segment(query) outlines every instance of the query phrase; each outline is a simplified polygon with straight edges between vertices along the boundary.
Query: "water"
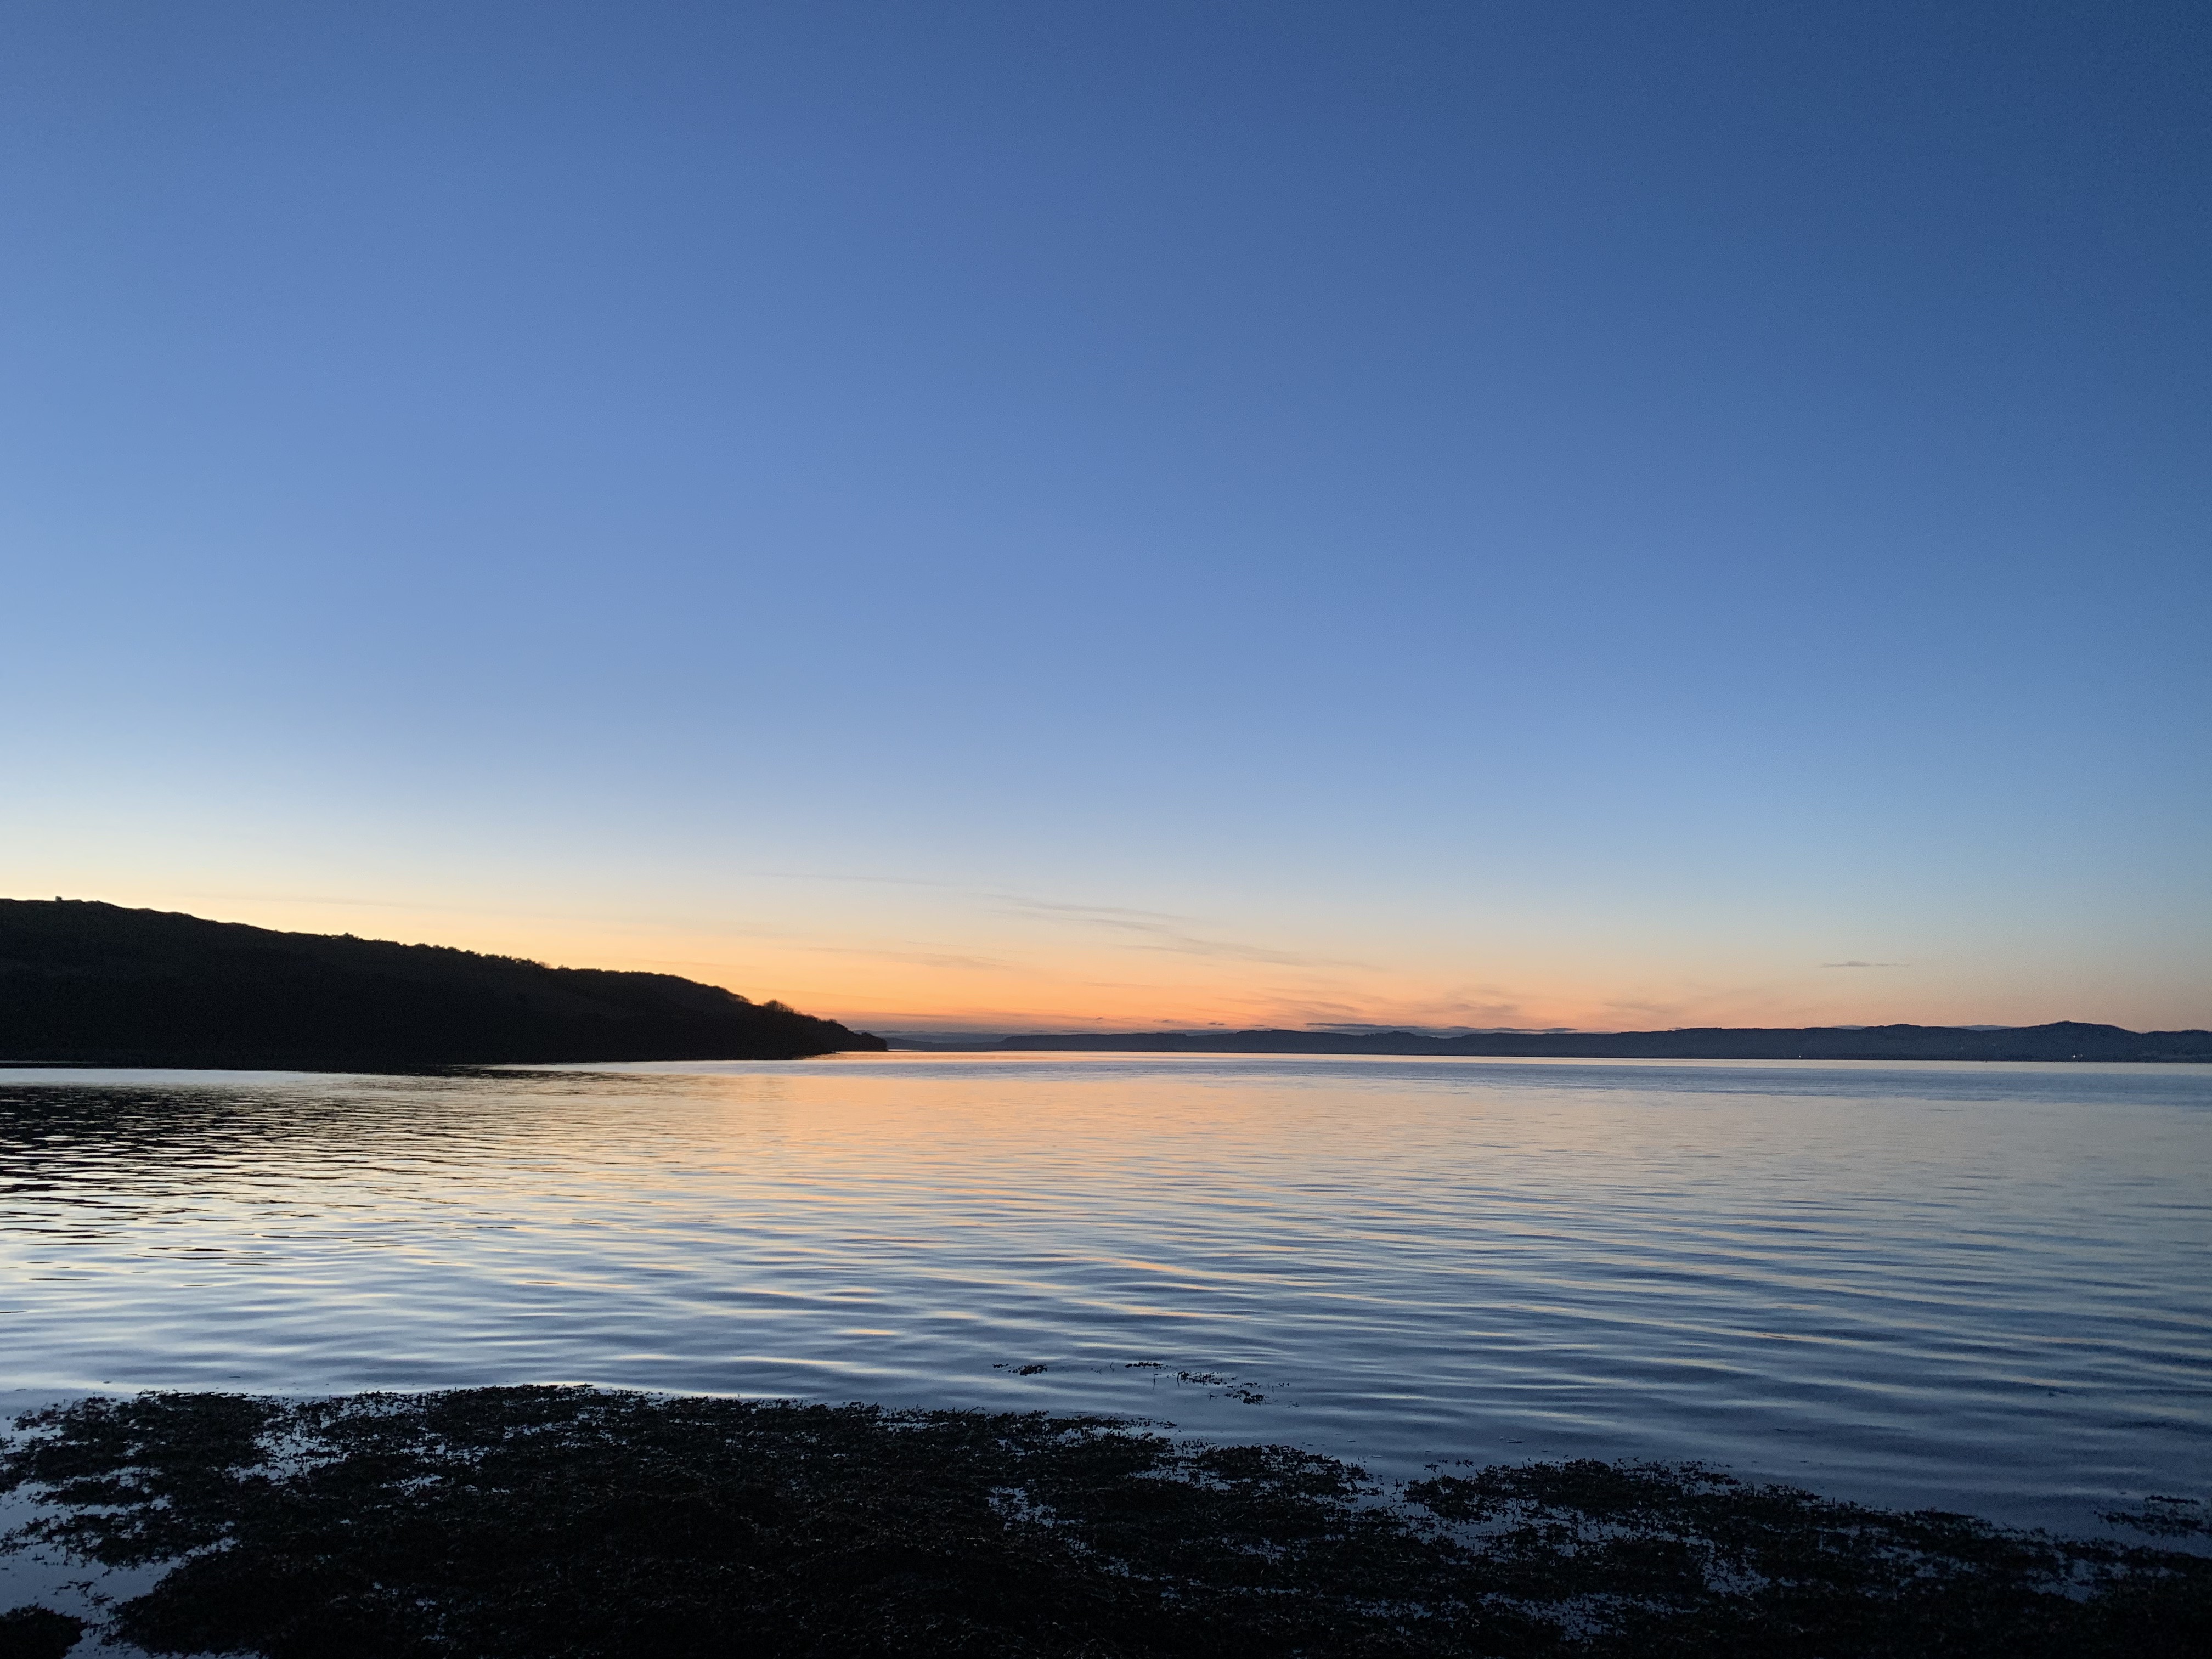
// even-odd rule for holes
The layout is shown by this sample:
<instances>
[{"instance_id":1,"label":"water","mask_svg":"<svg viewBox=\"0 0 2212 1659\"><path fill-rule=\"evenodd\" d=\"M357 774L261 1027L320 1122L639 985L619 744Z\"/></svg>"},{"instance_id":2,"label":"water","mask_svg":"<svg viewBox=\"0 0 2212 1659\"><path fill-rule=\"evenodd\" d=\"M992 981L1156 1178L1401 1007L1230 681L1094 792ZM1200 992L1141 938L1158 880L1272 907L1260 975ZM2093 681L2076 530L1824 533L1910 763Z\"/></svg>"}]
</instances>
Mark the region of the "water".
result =
<instances>
[{"instance_id":1,"label":"water","mask_svg":"<svg viewBox=\"0 0 2212 1659\"><path fill-rule=\"evenodd\" d=\"M1436 1459L1634 1455L1701 1459L1840 1494L2079 1528L2094 1508L2147 1491L2212 1494L2212 1067L1576 1062L1230 1057L848 1056L803 1063L637 1066L405 1078L196 1073L0 1072L0 1383L14 1399L151 1386L305 1392L554 1380L747 1395L1129 1412L1206 1436L1297 1441L1402 1476Z\"/></svg>"}]
</instances>

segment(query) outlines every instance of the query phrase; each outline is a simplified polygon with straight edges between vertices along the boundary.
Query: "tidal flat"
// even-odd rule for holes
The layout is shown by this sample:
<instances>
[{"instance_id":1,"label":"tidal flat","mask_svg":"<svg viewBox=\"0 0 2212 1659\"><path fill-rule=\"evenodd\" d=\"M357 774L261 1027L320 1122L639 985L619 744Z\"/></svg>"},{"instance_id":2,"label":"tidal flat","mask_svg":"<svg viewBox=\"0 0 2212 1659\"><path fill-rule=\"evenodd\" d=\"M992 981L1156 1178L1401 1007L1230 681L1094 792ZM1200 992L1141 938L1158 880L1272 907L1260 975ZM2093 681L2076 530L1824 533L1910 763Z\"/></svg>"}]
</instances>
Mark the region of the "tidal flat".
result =
<instances>
[{"instance_id":1,"label":"tidal flat","mask_svg":"<svg viewBox=\"0 0 2212 1659\"><path fill-rule=\"evenodd\" d=\"M155 1653L250 1653L274 1659L706 1659L723 1656L2082 1656L2197 1653L2212 1626L2212 1559L2149 1545L2063 1538L1936 1511L1886 1511L1689 1465L1588 1462L1440 1468L1417 1482L1376 1483L1358 1467L1291 1447L1181 1443L1115 1419L666 1397L580 1389L520 1388L299 1400L206 1393L88 1399L25 1415L0 1463L0 1485L40 1498L42 1515L9 1539L112 1567L174 1564L105 1621L112 1634ZM20 1654L66 1652L82 1626L76 1618L26 1608L0 1625ZM2201 1505L2161 1499L2106 1520L2152 1536L2203 1533Z\"/></svg>"}]
</instances>

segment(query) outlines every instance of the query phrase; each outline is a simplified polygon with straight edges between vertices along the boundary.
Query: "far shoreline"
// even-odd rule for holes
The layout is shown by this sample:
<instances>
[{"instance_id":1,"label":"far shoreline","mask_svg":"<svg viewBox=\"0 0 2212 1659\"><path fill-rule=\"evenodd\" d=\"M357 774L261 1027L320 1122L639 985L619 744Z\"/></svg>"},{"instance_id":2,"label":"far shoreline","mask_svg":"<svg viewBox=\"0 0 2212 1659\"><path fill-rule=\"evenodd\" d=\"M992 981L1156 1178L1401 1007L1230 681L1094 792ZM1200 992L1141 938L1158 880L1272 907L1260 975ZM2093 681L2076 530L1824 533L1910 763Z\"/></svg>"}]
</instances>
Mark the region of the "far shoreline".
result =
<instances>
[{"instance_id":1,"label":"far shoreline","mask_svg":"<svg viewBox=\"0 0 2212 1659\"><path fill-rule=\"evenodd\" d=\"M2045 1061L2065 1063L2212 1063L2212 1030L2138 1032L2107 1024L2062 1020L2030 1027L1846 1026L1793 1028L1712 1027L1618 1032L1496 1031L1439 1036L1404 1030L1352 1033L1265 1028L1236 1031L1056 1032L1013 1034L992 1042L947 1042L916 1035L884 1034L892 1051L960 1053L1022 1052L1370 1055L1632 1060Z\"/></svg>"}]
</instances>

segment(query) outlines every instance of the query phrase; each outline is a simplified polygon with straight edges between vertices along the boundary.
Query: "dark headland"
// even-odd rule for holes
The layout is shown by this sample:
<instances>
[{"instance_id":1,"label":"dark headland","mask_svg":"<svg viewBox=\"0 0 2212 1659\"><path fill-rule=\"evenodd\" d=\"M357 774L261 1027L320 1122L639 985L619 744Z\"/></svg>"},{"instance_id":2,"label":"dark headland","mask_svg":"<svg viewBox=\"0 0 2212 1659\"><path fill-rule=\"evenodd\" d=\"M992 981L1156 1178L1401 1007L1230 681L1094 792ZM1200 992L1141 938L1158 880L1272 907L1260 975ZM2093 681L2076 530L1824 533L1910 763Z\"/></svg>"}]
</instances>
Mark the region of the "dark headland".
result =
<instances>
[{"instance_id":1,"label":"dark headland","mask_svg":"<svg viewBox=\"0 0 2212 1659\"><path fill-rule=\"evenodd\" d=\"M1468 1056L1589 1059L2117 1061L2212 1062L2212 1030L2135 1032L2108 1024L2067 1021L2021 1028L1996 1029L1895 1024L1875 1027L1767 1028L1703 1028L1624 1032L1484 1032L1443 1037L1402 1030L1352 1033L1289 1030L1034 1034L1009 1036L992 1043L940 1043L918 1039L894 1039L890 1046L899 1049Z\"/></svg>"},{"instance_id":2,"label":"dark headland","mask_svg":"<svg viewBox=\"0 0 2212 1659\"><path fill-rule=\"evenodd\" d=\"M562 968L440 946L283 932L92 901L0 900L0 1062L333 1069L525 1062L792 1058L885 1047L881 1039L770 1001L756 1003L722 988L665 974Z\"/></svg>"}]
</instances>

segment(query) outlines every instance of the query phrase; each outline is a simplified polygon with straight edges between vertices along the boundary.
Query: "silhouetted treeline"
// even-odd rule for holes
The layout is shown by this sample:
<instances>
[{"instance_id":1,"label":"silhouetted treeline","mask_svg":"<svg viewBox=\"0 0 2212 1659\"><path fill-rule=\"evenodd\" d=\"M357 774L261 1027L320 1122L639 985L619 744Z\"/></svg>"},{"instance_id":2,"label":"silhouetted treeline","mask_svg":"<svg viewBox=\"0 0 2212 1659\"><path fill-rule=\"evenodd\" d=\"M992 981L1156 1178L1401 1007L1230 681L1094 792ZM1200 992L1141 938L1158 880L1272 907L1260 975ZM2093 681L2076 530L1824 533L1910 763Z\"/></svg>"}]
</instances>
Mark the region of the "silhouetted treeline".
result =
<instances>
[{"instance_id":1,"label":"silhouetted treeline","mask_svg":"<svg viewBox=\"0 0 2212 1659\"><path fill-rule=\"evenodd\" d=\"M561 968L438 946L281 932L94 902L0 900L0 1060L125 1065L333 1067L628 1060L779 1059L885 1047L881 1038L672 975Z\"/></svg>"},{"instance_id":2,"label":"silhouetted treeline","mask_svg":"<svg viewBox=\"0 0 2212 1659\"><path fill-rule=\"evenodd\" d=\"M1570 1058L1927 1060L2212 1061L2212 1031L2199 1030L2139 1033L2106 1024L2061 1022L2031 1027L1991 1030L1898 1024L1868 1028L1705 1028L1635 1032L1501 1032L1440 1037L1405 1031L1351 1034L1281 1030L1220 1032L1067 1033L1015 1036L983 1046L901 1042L899 1048L1130 1052L1265 1053Z\"/></svg>"}]
</instances>

